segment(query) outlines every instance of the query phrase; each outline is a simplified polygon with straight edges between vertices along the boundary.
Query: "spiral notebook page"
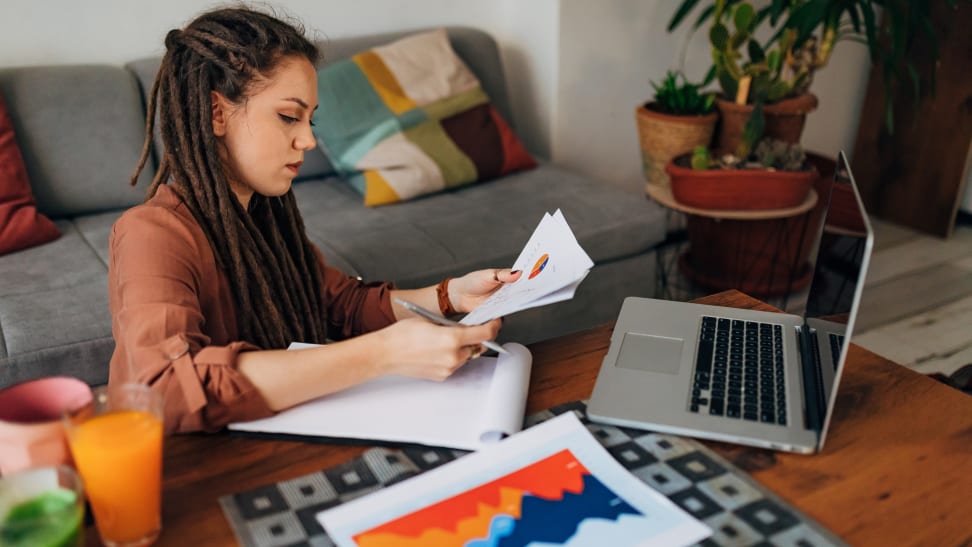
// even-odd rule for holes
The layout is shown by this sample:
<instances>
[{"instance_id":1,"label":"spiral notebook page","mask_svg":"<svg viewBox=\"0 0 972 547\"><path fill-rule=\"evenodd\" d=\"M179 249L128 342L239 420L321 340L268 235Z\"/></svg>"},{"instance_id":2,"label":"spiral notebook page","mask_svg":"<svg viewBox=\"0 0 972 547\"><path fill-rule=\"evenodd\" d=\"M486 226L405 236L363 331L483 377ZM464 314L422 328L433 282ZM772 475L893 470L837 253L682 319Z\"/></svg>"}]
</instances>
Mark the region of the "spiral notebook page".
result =
<instances>
[{"instance_id":1,"label":"spiral notebook page","mask_svg":"<svg viewBox=\"0 0 972 547\"><path fill-rule=\"evenodd\" d=\"M269 418L232 424L228 428L237 431L409 443L469 450L476 450L519 431L522 427L532 360L530 352L520 344L510 343L502 346L511 353L494 357L481 357L466 364L445 382L438 382L398 376L386 376L294 407ZM291 350L313 347L306 344L292 344Z\"/></svg>"}]
</instances>

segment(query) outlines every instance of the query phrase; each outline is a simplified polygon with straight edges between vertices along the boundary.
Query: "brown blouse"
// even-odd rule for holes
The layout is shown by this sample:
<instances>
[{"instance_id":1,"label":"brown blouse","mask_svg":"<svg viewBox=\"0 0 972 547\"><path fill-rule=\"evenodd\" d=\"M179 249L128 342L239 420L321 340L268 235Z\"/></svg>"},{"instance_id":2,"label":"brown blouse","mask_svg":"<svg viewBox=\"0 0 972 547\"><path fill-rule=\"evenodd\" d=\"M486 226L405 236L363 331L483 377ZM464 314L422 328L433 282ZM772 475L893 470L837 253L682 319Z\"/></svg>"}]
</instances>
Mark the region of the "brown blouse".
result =
<instances>
[{"instance_id":1,"label":"brown blouse","mask_svg":"<svg viewBox=\"0 0 972 547\"><path fill-rule=\"evenodd\" d=\"M209 241L176 191L163 184L152 199L127 211L114 225L111 234L108 290L115 348L110 365L109 383L136 382L147 383L165 396L165 431L217 430L228 423L265 417L273 414L258 391L236 367L237 353L261 348L238 338L237 315L228 280L217 265ZM390 301L391 283L366 284L326 265L318 251L323 273L323 297L328 319L328 332L332 338L345 338L383 328L395 321Z\"/></svg>"}]
</instances>

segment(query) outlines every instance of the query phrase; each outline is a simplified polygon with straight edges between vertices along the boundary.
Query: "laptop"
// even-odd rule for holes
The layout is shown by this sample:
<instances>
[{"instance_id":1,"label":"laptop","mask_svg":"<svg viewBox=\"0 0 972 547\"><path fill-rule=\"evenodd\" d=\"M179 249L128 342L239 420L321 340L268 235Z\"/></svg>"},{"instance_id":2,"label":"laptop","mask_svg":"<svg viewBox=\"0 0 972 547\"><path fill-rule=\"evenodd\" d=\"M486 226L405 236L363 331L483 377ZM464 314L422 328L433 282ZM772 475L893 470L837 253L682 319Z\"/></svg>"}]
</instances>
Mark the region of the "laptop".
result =
<instances>
[{"instance_id":1,"label":"laptop","mask_svg":"<svg viewBox=\"0 0 972 547\"><path fill-rule=\"evenodd\" d=\"M817 197L826 203L820 231L815 235L816 261L803 316L644 298L628 297L624 302L588 406L588 416L596 422L802 453L818 452L823 446L860 301L873 244L873 233L844 153L840 152L831 186Z\"/></svg>"}]
</instances>

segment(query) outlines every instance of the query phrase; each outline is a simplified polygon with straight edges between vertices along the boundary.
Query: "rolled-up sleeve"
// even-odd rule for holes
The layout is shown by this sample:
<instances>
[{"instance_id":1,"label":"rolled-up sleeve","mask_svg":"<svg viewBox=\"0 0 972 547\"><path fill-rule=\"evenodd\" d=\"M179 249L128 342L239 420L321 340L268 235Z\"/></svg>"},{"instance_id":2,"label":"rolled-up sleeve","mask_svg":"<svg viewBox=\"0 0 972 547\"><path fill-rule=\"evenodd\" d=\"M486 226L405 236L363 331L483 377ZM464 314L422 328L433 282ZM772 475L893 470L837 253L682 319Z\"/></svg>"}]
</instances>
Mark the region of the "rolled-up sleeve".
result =
<instances>
[{"instance_id":1,"label":"rolled-up sleeve","mask_svg":"<svg viewBox=\"0 0 972 547\"><path fill-rule=\"evenodd\" d=\"M136 382L147 384L164 396L165 428L167 432L214 431L232 422L266 417L273 413L256 388L237 368L237 356L242 351L260 349L242 340L214 346L203 330L208 318L204 316L201 298L205 291L219 291L218 275L203 271L203 254L211 252L198 237L174 211L160 207L137 207L127 212L113 227L110 242L109 293L115 348L110 367L110 383Z\"/></svg>"},{"instance_id":2,"label":"rolled-up sleeve","mask_svg":"<svg viewBox=\"0 0 972 547\"><path fill-rule=\"evenodd\" d=\"M327 266L322 256L318 250L318 259L322 268L324 290L323 295L327 311L329 339L342 340L384 328L396 321L392 308L390 291L396 288L392 282L378 282L366 283L359 279L348 275L334 268Z\"/></svg>"}]
</instances>

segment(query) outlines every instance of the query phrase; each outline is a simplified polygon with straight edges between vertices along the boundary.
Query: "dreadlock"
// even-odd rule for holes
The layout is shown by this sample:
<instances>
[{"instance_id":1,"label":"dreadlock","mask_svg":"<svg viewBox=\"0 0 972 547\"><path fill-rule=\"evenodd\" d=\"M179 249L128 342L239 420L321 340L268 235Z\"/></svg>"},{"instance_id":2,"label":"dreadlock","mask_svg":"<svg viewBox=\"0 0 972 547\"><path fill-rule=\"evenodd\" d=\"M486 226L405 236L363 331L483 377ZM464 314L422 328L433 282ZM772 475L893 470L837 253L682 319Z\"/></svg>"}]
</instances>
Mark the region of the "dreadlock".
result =
<instances>
[{"instance_id":1,"label":"dreadlock","mask_svg":"<svg viewBox=\"0 0 972 547\"><path fill-rule=\"evenodd\" d=\"M218 154L212 123L211 92L215 90L237 105L247 99L256 80L271 77L283 57L303 57L316 64L319 52L303 35L302 29L268 15L244 8L216 9L200 16L183 29L170 30L165 39L166 51L148 98L145 139L140 159L130 182L134 185L149 156L157 111L164 152L146 198L152 198L161 184L171 182L208 238L219 267L227 273L236 309L238 328L242 338L265 348L282 348L294 340L323 343L326 337L326 320L321 298L322 274L315 251L309 241L292 190L279 197L266 197L255 192L246 211L232 192Z\"/></svg>"}]
</instances>

